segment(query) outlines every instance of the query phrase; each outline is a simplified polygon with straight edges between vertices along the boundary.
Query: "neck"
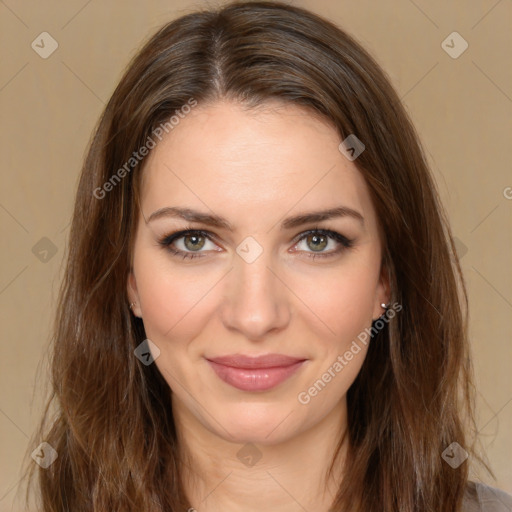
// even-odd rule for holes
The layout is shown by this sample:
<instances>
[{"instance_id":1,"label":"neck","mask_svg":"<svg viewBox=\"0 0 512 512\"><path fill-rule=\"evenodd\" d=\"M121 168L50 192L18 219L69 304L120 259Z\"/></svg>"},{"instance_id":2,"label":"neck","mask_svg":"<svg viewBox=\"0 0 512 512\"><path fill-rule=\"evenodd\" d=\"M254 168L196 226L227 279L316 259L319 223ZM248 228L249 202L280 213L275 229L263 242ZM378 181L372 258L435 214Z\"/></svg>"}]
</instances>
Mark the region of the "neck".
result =
<instances>
[{"instance_id":1,"label":"neck","mask_svg":"<svg viewBox=\"0 0 512 512\"><path fill-rule=\"evenodd\" d=\"M348 441L345 439L329 479L327 472L339 440L346 430L346 402L344 398L320 423L294 437L275 444L232 442L210 431L197 421L186 407L173 407L182 463L181 472L184 487L191 504L198 512L235 511L254 512L264 510L283 512L296 512L313 509L318 512L328 512L343 476L343 469Z\"/></svg>"}]
</instances>

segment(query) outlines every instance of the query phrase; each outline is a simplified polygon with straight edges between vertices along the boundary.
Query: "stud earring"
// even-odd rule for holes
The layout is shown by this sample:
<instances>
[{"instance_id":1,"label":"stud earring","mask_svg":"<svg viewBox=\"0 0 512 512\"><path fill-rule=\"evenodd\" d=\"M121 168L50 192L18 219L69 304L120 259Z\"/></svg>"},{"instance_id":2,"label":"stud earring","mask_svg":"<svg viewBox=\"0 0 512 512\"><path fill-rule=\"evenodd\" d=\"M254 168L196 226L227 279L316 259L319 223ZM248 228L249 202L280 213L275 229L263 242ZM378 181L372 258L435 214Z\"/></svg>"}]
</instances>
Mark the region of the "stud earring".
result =
<instances>
[{"instance_id":1,"label":"stud earring","mask_svg":"<svg viewBox=\"0 0 512 512\"><path fill-rule=\"evenodd\" d=\"M135 307L136 303L137 302L132 302L131 304L130 302L129 309L132 309L134 305Z\"/></svg>"}]
</instances>

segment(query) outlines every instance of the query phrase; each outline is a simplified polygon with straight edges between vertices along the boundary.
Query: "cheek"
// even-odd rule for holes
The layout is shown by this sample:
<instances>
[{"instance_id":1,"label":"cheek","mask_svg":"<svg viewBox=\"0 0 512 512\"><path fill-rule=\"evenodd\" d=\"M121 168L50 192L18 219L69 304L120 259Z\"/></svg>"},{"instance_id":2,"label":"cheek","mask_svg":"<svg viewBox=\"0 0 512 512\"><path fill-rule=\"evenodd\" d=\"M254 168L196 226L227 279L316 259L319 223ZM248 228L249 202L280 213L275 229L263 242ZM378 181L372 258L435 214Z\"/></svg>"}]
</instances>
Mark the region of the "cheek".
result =
<instances>
[{"instance_id":1,"label":"cheek","mask_svg":"<svg viewBox=\"0 0 512 512\"><path fill-rule=\"evenodd\" d=\"M207 298L208 292L215 284L216 280L209 274L190 271L172 271L171 265L165 262L156 261L154 254L145 256L141 255L135 269L137 277L137 290L140 298L144 328L147 336L161 351L155 363L161 373L172 389L176 392L183 386L189 389L193 388L190 380L193 376L191 363L195 361L198 354L193 353L194 345L191 341L200 336L204 326L204 319L210 317L213 311L206 311L208 304Z\"/></svg>"},{"instance_id":2,"label":"cheek","mask_svg":"<svg viewBox=\"0 0 512 512\"><path fill-rule=\"evenodd\" d=\"M181 339L187 336L187 330L192 336L199 316L204 315L204 309L208 301L206 299L209 292L215 285L219 277L206 268L202 270L198 267L184 265L180 268L171 260L172 256L168 255L164 251L157 255L153 249L141 248L134 259L134 266L137 282L137 291L140 298L143 319L148 339L152 336L156 339L170 338Z\"/></svg>"},{"instance_id":3,"label":"cheek","mask_svg":"<svg viewBox=\"0 0 512 512\"><path fill-rule=\"evenodd\" d=\"M349 343L354 338L365 328L371 325L372 320L376 289L378 282L378 271L375 265L369 265L362 262L357 264L347 264L322 272L317 271L308 275L300 277L292 288L305 305L302 309L307 316L311 329L321 334L322 339L326 339L326 345Z\"/></svg>"}]
</instances>

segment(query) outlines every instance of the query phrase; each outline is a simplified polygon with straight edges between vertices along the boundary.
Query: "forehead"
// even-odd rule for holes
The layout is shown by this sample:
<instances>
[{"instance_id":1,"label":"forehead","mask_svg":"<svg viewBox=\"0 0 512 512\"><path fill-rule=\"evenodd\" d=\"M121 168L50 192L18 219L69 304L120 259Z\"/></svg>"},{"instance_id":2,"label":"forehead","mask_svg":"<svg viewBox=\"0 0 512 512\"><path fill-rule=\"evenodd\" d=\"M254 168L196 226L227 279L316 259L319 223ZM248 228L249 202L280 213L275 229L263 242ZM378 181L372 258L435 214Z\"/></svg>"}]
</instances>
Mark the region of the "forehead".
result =
<instances>
[{"instance_id":1,"label":"forehead","mask_svg":"<svg viewBox=\"0 0 512 512\"><path fill-rule=\"evenodd\" d=\"M365 181L355 164L344 157L338 149L341 140L335 128L326 121L306 110L294 105L271 104L261 108L249 110L236 103L224 101L194 108L156 146L147 157L143 171L142 208L146 218L155 210L168 206L188 206L203 210L211 210L226 217L236 226L237 217L268 218L267 223L292 209L298 211L332 207L342 205L359 211L366 217L373 215L373 209Z\"/></svg>"}]
</instances>

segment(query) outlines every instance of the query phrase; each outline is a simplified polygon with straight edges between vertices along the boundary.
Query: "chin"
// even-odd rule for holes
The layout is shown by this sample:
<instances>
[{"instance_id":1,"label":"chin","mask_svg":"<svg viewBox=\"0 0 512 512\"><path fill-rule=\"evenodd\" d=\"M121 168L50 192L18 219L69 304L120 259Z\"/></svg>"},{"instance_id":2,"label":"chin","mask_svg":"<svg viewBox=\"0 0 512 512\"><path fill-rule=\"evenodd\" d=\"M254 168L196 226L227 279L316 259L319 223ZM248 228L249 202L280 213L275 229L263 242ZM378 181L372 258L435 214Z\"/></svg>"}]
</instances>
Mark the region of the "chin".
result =
<instances>
[{"instance_id":1,"label":"chin","mask_svg":"<svg viewBox=\"0 0 512 512\"><path fill-rule=\"evenodd\" d=\"M268 446L286 441L295 433L290 431L292 415L291 408L285 407L281 404L274 408L268 404L250 404L242 402L238 405L225 408L221 419L218 416L219 423L226 426L226 430L219 428L218 424L213 425L217 434L228 441L241 444L250 443Z\"/></svg>"}]
</instances>

